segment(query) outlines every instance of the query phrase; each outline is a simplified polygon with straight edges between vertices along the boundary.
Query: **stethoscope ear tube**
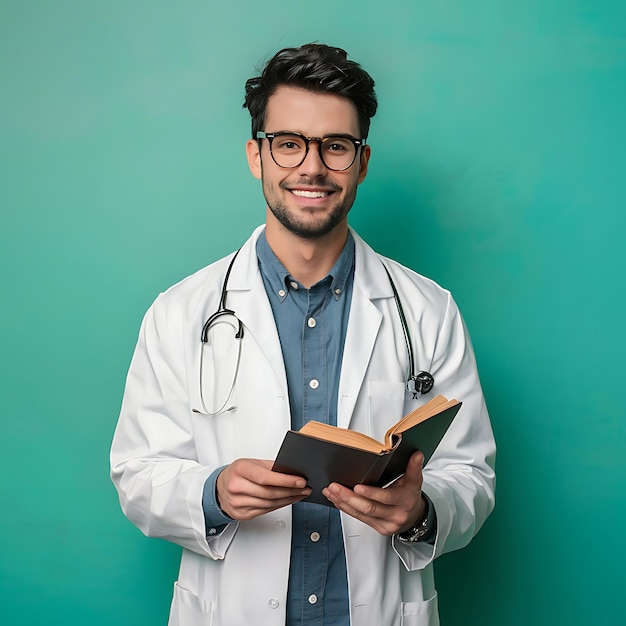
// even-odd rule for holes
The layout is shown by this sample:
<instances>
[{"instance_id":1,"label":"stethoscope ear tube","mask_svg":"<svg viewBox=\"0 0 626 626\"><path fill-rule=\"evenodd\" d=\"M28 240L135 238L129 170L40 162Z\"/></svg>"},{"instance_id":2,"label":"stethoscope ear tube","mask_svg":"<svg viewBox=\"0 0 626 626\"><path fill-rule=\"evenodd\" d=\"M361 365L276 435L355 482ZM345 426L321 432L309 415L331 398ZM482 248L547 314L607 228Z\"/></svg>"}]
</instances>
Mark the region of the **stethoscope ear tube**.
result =
<instances>
[{"instance_id":1,"label":"stethoscope ear tube","mask_svg":"<svg viewBox=\"0 0 626 626\"><path fill-rule=\"evenodd\" d=\"M409 377L406 383L406 387L409 392L413 394L413 398L416 399L422 395L431 391L434 385L434 378L429 372L423 371L415 373L415 362L412 342L406 319L396 286L387 267L383 263L383 266L387 274L393 293L401 324L406 345L409 362Z\"/></svg>"},{"instance_id":2,"label":"stethoscope ear tube","mask_svg":"<svg viewBox=\"0 0 626 626\"><path fill-rule=\"evenodd\" d=\"M219 305L218 309L207 319L202 329L201 338L202 343L208 343L208 333L211 327L220 316L228 315L232 316L238 321L238 328L234 338L240 339L243 337L244 331L243 324L236 315L234 311L225 307L228 281L234 263L240 251L239 248L232 258L226 272L222 287Z\"/></svg>"},{"instance_id":3,"label":"stethoscope ear tube","mask_svg":"<svg viewBox=\"0 0 626 626\"><path fill-rule=\"evenodd\" d=\"M236 258L239 253L239 249L233 256L227 269L222 287L221 295L218 309L207 319L203 326L201 334L201 343L199 367L199 393L202 410L194 408L192 412L213 416L217 415L221 413L234 410L236 406L228 406L231 397L234 389L240 362L241 354L242 339L244 334L244 329L243 324L232 309L229 309L225 307L228 279ZM203 359L205 346L209 341L208 337L211 328L220 322L220 319L227 316L233 317L237 322L237 329L235 332L235 339L239 340L237 343L237 358L233 380L229 391L225 401L216 411L210 411L206 405L203 393Z\"/></svg>"},{"instance_id":4,"label":"stethoscope ear tube","mask_svg":"<svg viewBox=\"0 0 626 626\"><path fill-rule=\"evenodd\" d=\"M201 336L201 340L204 344L208 342L208 334L211 328L220 317L227 315L234 317L238 323L238 328L235 335L235 339L242 339L244 332L244 328L242 322L236 316L234 310L223 308L221 308L215 312L208 318L203 327Z\"/></svg>"}]
</instances>

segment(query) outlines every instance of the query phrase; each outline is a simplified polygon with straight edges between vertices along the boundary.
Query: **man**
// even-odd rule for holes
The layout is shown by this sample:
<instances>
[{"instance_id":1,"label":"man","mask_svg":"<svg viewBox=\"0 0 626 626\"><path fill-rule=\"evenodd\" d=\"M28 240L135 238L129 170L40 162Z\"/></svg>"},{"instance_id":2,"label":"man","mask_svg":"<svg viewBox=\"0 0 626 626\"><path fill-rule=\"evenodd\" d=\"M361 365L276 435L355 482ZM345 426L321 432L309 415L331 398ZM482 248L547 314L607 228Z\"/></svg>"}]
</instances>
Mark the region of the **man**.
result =
<instances>
[{"instance_id":1,"label":"man","mask_svg":"<svg viewBox=\"0 0 626 626\"><path fill-rule=\"evenodd\" d=\"M237 253L206 267L161 295L146 314L130 370L111 455L112 473L125 514L147 535L165 538L184 547L170 617L172 625L427 625L439 623L432 565L438 555L467 545L493 508L495 446L469 338L451 295L427 279L372 251L348 226L347 217L369 166L370 148L365 142L376 105L373 79L341 49L311 44L278 52L259 76L246 82L246 104L252 116L252 137L246 147L250 171L262 181L267 219ZM360 431L380 439L389 426L430 397L407 390L408 352L394 288L408 324L416 364L434 378L433 394L459 398L464 405L425 469L419 451L411 457L404 476L386 488L332 484L323 491L331 506L302 502L310 493L303 478L272 471L273 461L287 430L313 419Z\"/></svg>"}]
</instances>

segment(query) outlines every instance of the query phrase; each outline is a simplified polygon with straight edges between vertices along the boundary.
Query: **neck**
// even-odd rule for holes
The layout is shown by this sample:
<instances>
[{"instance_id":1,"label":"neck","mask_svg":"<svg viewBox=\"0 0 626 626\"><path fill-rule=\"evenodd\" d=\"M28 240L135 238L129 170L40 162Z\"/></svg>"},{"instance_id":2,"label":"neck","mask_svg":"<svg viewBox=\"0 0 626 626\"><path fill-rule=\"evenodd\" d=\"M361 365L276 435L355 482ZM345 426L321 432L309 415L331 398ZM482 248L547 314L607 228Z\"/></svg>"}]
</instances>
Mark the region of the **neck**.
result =
<instances>
[{"instance_id":1,"label":"neck","mask_svg":"<svg viewBox=\"0 0 626 626\"><path fill-rule=\"evenodd\" d=\"M288 231L277 222L268 220L265 233L269 245L288 272L307 289L328 275L341 253L346 243L348 231L347 221L345 221L330 233L317 239L308 239L302 238Z\"/></svg>"}]
</instances>

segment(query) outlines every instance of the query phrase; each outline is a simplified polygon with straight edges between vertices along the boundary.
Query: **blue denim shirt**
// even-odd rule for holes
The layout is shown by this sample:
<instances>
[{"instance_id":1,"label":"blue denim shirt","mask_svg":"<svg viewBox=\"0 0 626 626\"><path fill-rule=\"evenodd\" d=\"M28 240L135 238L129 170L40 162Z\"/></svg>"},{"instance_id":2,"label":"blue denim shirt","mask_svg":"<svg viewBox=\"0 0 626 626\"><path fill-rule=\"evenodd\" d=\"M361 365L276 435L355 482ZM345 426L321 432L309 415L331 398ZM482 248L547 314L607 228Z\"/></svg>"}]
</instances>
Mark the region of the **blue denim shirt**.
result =
<instances>
[{"instance_id":1,"label":"blue denim shirt","mask_svg":"<svg viewBox=\"0 0 626 626\"><path fill-rule=\"evenodd\" d=\"M262 276L274 315L282 348L288 383L292 428L296 430L311 419L336 425L339 381L350 307L354 275L354 240L350 234L343 250L328 276L308 289L291 277L270 248L263 233L257 241L257 255ZM349 624L349 600L345 556L340 517L337 509L309 503L298 503L292 506L293 519L292 544L287 605L287 626L306 625L342 626Z\"/></svg>"}]
</instances>

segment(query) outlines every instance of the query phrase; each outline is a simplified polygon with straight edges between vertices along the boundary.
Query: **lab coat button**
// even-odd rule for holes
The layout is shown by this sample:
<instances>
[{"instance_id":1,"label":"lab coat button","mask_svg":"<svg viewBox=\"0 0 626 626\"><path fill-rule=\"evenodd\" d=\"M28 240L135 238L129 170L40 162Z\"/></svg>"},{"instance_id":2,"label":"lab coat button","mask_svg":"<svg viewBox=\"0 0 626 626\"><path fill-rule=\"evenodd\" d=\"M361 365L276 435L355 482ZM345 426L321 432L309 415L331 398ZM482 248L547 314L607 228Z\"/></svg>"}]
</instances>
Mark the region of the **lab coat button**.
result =
<instances>
[{"instance_id":1,"label":"lab coat button","mask_svg":"<svg viewBox=\"0 0 626 626\"><path fill-rule=\"evenodd\" d=\"M318 542L320 539L320 533L315 531L316 532L312 532L310 536L310 540L313 542Z\"/></svg>"},{"instance_id":2,"label":"lab coat button","mask_svg":"<svg viewBox=\"0 0 626 626\"><path fill-rule=\"evenodd\" d=\"M317 389L319 386L319 381L316 379L312 379L309 384L309 386L313 389Z\"/></svg>"},{"instance_id":3,"label":"lab coat button","mask_svg":"<svg viewBox=\"0 0 626 626\"><path fill-rule=\"evenodd\" d=\"M310 328L314 328L316 325L316 320L312 317L310 317L307 322L307 324L309 327Z\"/></svg>"},{"instance_id":4,"label":"lab coat button","mask_svg":"<svg viewBox=\"0 0 626 626\"><path fill-rule=\"evenodd\" d=\"M286 524L284 520L278 520L276 523L276 527L280 530L284 530L286 526Z\"/></svg>"},{"instance_id":5,"label":"lab coat button","mask_svg":"<svg viewBox=\"0 0 626 626\"><path fill-rule=\"evenodd\" d=\"M311 594L308 598L308 602L311 604L315 604L316 603L318 599L316 595L315 594Z\"/></svg>"},{"instance_id":6,"label":"lab coat button","mask_svg":"<svg viewBox=\"0 0 626 626\"><path fill-rule=\"evenodd\" d=\"M279 603L277 599L271 598L268 602L268 606L273 609L277 609L279 607Z\"/></svg>"}]
</instances>

